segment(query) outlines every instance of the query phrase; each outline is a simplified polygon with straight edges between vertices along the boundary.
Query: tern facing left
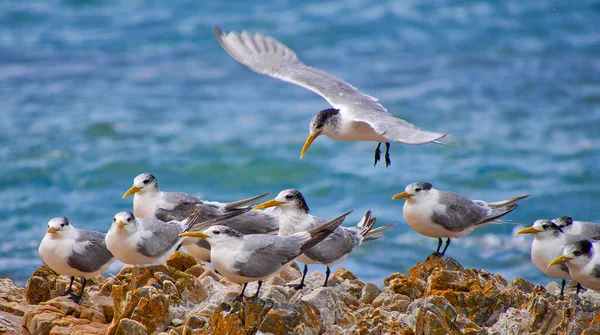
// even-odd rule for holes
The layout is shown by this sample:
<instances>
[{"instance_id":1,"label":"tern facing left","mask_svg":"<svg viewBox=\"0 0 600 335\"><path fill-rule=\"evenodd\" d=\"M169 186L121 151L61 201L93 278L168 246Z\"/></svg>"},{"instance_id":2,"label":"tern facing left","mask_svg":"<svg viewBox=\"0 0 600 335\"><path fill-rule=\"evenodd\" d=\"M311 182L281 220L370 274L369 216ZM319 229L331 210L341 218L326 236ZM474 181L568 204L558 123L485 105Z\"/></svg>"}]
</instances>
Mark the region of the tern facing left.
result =
<instances>
[{"instance_id":1,"label":"tern facing left","mask_svg":"<svg viewBox=\"0 0 600 335\"><path fill-rule=\"evenodd\" d=\"M371 217L371 212L367 211L362 220L355 227L338 227L325 239L298 257L298 261L304 263L303 275L300 283L294 287L301 290L304 286L304 282L308 269L307 264L324 264L326 268L326 274L323 286L327 286L331 266L344 260L353 250L364 242L381 238L381 234L391 229L394 225L389 225L373 229L376 219ZM279 236L286 236L311 229L327 221L326 219L309 214L309 208L302 194L297 189L288 189L280 192L277 197L258 205L253 209L260 209L276 206L280 208Z\"/></svg>"},{"instance_id":2,"label":"tern facing left","mask_svg":"<svg viewBox=\"0 0 600 335\"><path fill-rule=\"evenodd\" d=\"M217 25L214 29L217 40L229 55L255 72L298 85L317 93L329 102L333 108L322 110L313 117L310 123L309 134L300 154L301 159L315 138L324 135L334 140L354 140L379 142L375 154L375 166L380 159L380 145L386 143L386 167L391 164L389 153L390 142L399 142L407 144L423 144L436 142L448 134L425 131L406 121L393 116L379 103L378 99L363 93L348 83L319 69L305 65L292 50L274 38L258 34L252 35L245 31L240 34L234 31L225 35Z\"/></svg>"},{"instance_id":3,"label":"tern facing left","mask_svg":"<svg viewBox=\"0 0 600 335\"><path fill-rule=\"evenodd\" d=\"M107 270L110 265L114 260L113 256L106 246L104 241L105 235L99 232L74 228L67 217L56 217L49 221L46 233L40 244L38 251L41 259L47 265L53 270L62 275L66 275L71 277L68 289L62 295L70 294L70 298L76 302L81 301L88 278L96 276ZM83 277L82 287L79 295L72 294L72 284L76 276Z\"/></svg>"},{"instance_id":4,"label":"tern facing left","mask_svg":"<svg viewBox=\"0 0 600 335\"><path fill-rule=\"evenodd\" d=\"M565 247L562 254L547 265L550 267L557 264L566 263L573 279L585 287L596 291L600 291L600 241L593 242L583 236L580 240L566 246Z\"/></svg>"},{"instance_id":5,"label":"tern facing left","mask_svg":"<svg viewBox=\"0 0 600 335\"><path fill-rule=\"evenodd\" d=\"M534 236L531 247L531 259L534 265L543 273L553 278L561 279L561 288L560 295L563 296L566 281L572 279L568 267L564 264L558 264L554 266L548 266L549 263L557 257L562 254L564 246L568 243L573 242L577 237L573 235L564 234L561 228L551 221L542 219L534 222L531 227L522 229L516 232L516 234L533 234Z\"/></svg>"},{"instance_id":6,"label":"tern facing left","mask_svg":"<svg viewBox=\"0 0 600 335\"><path fill-rule=\"evenodd\" d=\"M236 299L243 299L245 290L248 282L258 281L258 288L253 298L257 298L263 281L277 272L284 266L313 246L321 241L335 230L351 212L348 212L337 218L304 232L283 236L259 234L244 235L228 227L219 225L211 227L201 232L190 232L182 233L181 236L194 237L205 239L211 244L211 263L217 271L230 281L244 285L242 291Z\"/></svg>"},{"instance_id":7,"label":"tern facing left","mask_svg":"<svg viewBox=\"0 0 600 335\"><path fill-rule=\"evenodd\" d=\"M403 209L404 219L412 229L425 236L438 238L438 247L435 254L444 255L450 243L450 238L457 238L468 234L475 229L486 225L507 214L518 207L517 202L528 197L528 195L491 203L479 200L473 200L459 193L438 190L432 187L432 184L425 182L416 182L406 186L405 191L394 195L391 199L406 199ZM443 238L447 238L443 251L439 253Z\"/></svg>"}]
</instances>

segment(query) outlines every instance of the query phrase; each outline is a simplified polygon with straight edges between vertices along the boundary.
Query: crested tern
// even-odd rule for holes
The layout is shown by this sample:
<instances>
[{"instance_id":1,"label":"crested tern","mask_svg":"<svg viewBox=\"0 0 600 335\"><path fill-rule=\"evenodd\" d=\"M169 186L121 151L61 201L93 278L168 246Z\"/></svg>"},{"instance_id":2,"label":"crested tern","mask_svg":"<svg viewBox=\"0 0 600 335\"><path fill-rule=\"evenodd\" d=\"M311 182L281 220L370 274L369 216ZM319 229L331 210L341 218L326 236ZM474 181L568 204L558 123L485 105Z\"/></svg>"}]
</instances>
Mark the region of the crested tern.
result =
<instances>
[{"instance_id":1,"label":"crested tern","mask_svg":"<svg viewBox=\"0 0 600 335\"><path fill-rule=\"evenodd\" d=\"M600 224L592 222L578 221L574 221L572 217L564 216L563 217L559 217L552 220L555 224L559 226L565 233L570 234L581 234L593 240L600 240Z\"/></svg>"},{"instance_id":2,"label":"crested tern","mask_svg":"<svg viewBox=\"0 0 600 335\"><path fill-rule=\"evenodd\" d=\"M443 191L433 188L432 184L425 182L416 182L406 186L405 191L394 195L391 199L406 199L403 209L403 216L407 223L412 229L425 236L438 238L438 248L434 254L444 255L450 243L450 238L457 238L468 234L475 229L489 224L518 207L517 202L528 197L527 195L491 203L479 200L473 200L461 194L449 191ZM442 237L447 239L443 251L439 253L442 243Z\"/></svg>"},{"instance_id":3,"label":"crested tern","mask_svg":"<svg viewBox=\"0 0 600 335\"><path fill-rule=\"evenodd\" d=\"M240 284L244 284L242 291L235 299L243 299L245 290L248 282L258 281L258 287L255 294L252 298L257 298L263 281L274 274L297 257L324 239L338 227L351 212L348 212L337 218L304 232L297 233L286 236L281 236L260 234L244 235L228 227L217 225L200 232L190 232L182 233L181 236L202 238L207 240L211 246L211 258L212 264L217 271L230 281Z\"/></svg>"},{"instance_id":4,"label":"crested tern","mask_svg":"<svg viewBox=\"0 0 600 335\"><path fill-rule=\"evenodd\" d=\"M302 158L309 147L318 136L324 135L334 140L354 140L379 142L375 151L375 166L380 159L380 147L383 142L386 146L385 160L388 167L391 163L389 155L390 142L398 142L408 144L423 144L437 142L448 134L422 130L414 125L391 114L380 104L376 98L363 93L348 83L319 69L305 65L292 50L276 39L259 34L252 35L244 30L241 34L233 31L226 35L217 25L213 30L219 43L231 57L257 73L262 74L301 86L318 94L328 101L333 108L324 109L316 114L310 122L309 133L299 157Z\"/></svg>"},{"instance_id":5,"label":"crested tern","mask_svg":"<svg viewBox=\"0 0 600 335\"><path fill-rule=\"evenodd\" d=\"M553 278L557 278L562 280L561 285L561 296L563 295L565 286L567 280L573 279L569 272L568 267L564 264L559 264L549 267L548 264L561 254L565 245L573 241L576 236L572 236L565 234L560 227L550 220L536 220L531 226L517 231L516 234L533 234L534 236L531 247L531 259L534 265L543 273Z\"/></svg>"},{"instance_id":6,"label":"crested tern","mask_svg":"<svg viewBox=\"0 0 600 335\"><path fill-rule=\"evenodd\" d=\"M269 194L267 193L250 198L228 203L221 203L201 200L196 197L183 192L165 192L160 190L157 179L150 173L142 173L134 178L133 185L124 193L123 198L134 194L133 203L135 218L156 219L167 222L174 220L181 221L191 214L195 209L199 210L199 222L220 217L231 211L251 203ZM228 220L219 223L234 229L244 234L277 234L278 226L278 213L257 211L249 211L241 215L235 216ZM189 239L184 239L183 246L186 251L198 259L204 261L210 261L210 246L205 240Z\"/></svg>"},{"instance_id":7,"label":"crested tern","mask_svg":"<svg viewBox=\"0 0 600 335\"><path fill-rule=\"evenodd\" d=\"M565 246L561 255L548 264L549 267L559 264L564 263L568 266L571 276L579 283L585 287L596 291L600 291L600 241L593 242L581 235L580 240Z\"/></svg>"},{"instance_id":8,"label":"crested tern","mask_svg":"<svg viewBox=\"0 0 600 335\"><path fill-rule=\"evenodd\" d=\"M41 260L53 270L62 275L70 276L70 283L68 289L60 295L66 295L70 294L70 298L78 303L82 298L88 278L96 276L107 270L110 265L114 260L112 253L108 250L105 241L105 234L99 232L75 228L67 217L56 217L49 221L46 233L39 246L38 250ZM76 276L83 278L82 285L79 295L72 294L72 285Z\"/></svg>"},{"instance_id":9,"label":"crested tern","mask_svg":"<svg viewBox=\"0 0 600 335\"><path fill-rule=\"evenodd\" d=\"M155 264L166 264L166 260L173 254L183 239L178 235L193 228L206 227L214 223L219 219L212 219L208 221L198 222L199 216L199 210L195 210L192 214L182 221L173 221L165 222L155 219L149 219L137 218L130 212L120 212L115 215L110 229L106 235L105 240L107 248L111 251L116 258L126 264L138 265ZM233 212L228 215L235 215L239 212Z\"/></svg>"},{"instance_id":10,"label":"crested tern","mask_svg":"<svg viewBox=\"0 0 600 335\"><path fill-rule=\"evenodd\" d=\"M372 229L377 218L371 218L371 212L369 210L356 227L339 227L325 239L299 256L297 260L304 263L302 280L295 288L300 289L304 287L304 282L308 269L307 264L322 264L326 266L326 275L323 287L327 286L331 266L344 260L353 250L364 242L380 238L381 234L392 228L394 224ZM255 207L254 209L262 209L276 206L280 208L279 236L286 236L311 229L328 220L309 214L309 208L302 194L297 189L288 189L280 192L278 196Z\"/></svg>"}]
</instances>

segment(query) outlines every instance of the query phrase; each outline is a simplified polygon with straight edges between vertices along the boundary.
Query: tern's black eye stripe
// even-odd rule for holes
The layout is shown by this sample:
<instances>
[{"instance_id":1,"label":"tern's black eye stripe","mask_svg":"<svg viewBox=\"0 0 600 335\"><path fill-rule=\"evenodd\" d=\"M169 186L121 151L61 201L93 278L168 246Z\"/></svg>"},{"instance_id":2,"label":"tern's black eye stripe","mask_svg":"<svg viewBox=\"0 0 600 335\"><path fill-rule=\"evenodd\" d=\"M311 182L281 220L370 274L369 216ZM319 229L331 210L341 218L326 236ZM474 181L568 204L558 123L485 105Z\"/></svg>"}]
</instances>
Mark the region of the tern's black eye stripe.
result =
<instances>
[{"instance_id":1,"label":"tern's black eye stripe","mask_svg":"<svg viewBox=\"0 0 600 335\"><path fill-rule=\"evenodd\" d=\"M219 235L220 233L220 232L216 230L217 231L213 231L213 232L215 235Z\"/></svg>"}]
</instances>

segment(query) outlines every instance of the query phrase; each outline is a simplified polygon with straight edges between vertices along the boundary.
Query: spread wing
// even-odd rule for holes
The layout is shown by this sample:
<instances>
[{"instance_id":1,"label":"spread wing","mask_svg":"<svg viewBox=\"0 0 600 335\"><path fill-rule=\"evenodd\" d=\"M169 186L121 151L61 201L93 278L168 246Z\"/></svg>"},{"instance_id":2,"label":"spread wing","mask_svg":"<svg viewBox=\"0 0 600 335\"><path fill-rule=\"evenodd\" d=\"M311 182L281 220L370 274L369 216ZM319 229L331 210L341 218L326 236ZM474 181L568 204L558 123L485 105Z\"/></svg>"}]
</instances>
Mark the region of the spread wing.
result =
<instances>
[{"instance_id":1,"label":"spread wing","mask_svg":"<svg viewBox=\"0 0 600 335\"><path fill-rule=\"evenodd\" d=\"M390 114L382 105L378 103L378 99L363 93L348 83L324 71L306 65L300 61L294 52L276 39L259 34L251 35L245 31L240 34L234 31L227 34L223 33L219 27L215 27L215 34L222 47L236 60L259 74L263 74L304 87L318 94L327 100L330 104L353 120L363 122L370 126L377 132L390 140L411 144L421 144L435 141L447 135L446 134L424 131L409 123Z\"/></svg>"},{"instance_id":2,"label":"spread wing","mask_svg":"<svg viewBox=\"0 0 600 335\"><path fill-rule=\"evenodd\" d=\"M138 252L148 257L157 257L164 254L180 241L180 237L179 234L183 232L185 228L177 222L173 221L169 222L164 222L154 219L142 219L138 218L137 220L139 225L141 240L137 247Z\"/></svg>"},{"instance_id":3,"label":"spread wing","mask_svg":"<svg viewBox=\"0 0 600 335\"><path fill-rule=\"evenodd\" d=\"M114 256L106 247L104 240L105 234L98 232L80 229L77 229L78 235L72 254L67 258L67 264L71 267L83 272L94 272L99 270L108 263L112 262Z\"/></svg>"}]
</instances>

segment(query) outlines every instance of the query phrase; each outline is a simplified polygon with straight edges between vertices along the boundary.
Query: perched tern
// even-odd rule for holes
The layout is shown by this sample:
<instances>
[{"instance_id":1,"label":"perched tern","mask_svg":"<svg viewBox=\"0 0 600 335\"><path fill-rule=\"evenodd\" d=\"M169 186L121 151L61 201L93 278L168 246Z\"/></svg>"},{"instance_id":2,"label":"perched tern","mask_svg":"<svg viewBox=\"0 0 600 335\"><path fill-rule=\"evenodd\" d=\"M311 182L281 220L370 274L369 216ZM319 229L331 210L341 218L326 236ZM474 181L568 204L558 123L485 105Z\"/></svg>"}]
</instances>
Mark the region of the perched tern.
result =
<instances>
[{"instance_id":1,"label":"perched tern","mask_svg":"<svg viewBox=\"0 0 600 335\"><path fill-rule=\"evenodd\" d=\"M96 276L107 270L110 265L114 260L112 253L107 248L105 242L105 235L99 232L75 228L67 217L57 217L50 220L45 235L40 244L38 251L43 262L59 274L70 276L70 283L68 289L61 295L66 295L70 294L70 298L78 303L82 298L88 278ZM76 275L83 278L82 285L79 295L72 294L72 285Z\"/></svg>"},{"instance_id":2,"label":"perched tern","mask_svg":"<svg viewBox=\"0 0 600 335\"><path fill-rule=\"evenodd\" d=\"M450 243L450 238L457 238L469 234L472 230L486 225L514 210L518 206L516 202L525 199L528 195L491 203L479 200L473 200L459 193L438 190L432 187L432 184L425 182L416 182L406 186L405 191L394 195L391 199L406 199L403 209L404 219L412 229L425 236L438 238L438 247L435 254L444 255ZM442 238L447 238L443 251L439 253L442 243Z\"/></svg>"},{"instance_id":3,"label":"perched tern","mask_svg":"<svg viewBox=\"0 0 600 335\"><path fill-rule=\"evenodd\" d=\"M531 247L531 259L535 266L543 273L553 278L562 279L561 286L561 296L563 295L565 286L567 280L573 279L569 272L568 267L564 264L558 264L554 266L548 266L555 258L562 254L564 246L574 241L578 236L564 234L560 227L550 220L536 220L530 227L519 230L516 234L533 234L534 236Z\"/></svg>"},{"instance_id":4,"label":"perched tern","mask_svg":"<svg viewBox=\"0 0 600 335\"><path fill-rule=\"evenodd\" d=\"M326 264L326 275L323 287L327 286L331 266L343 260L358 246L367 241L371 241L380 238L382 234L395 225L384 226L376 229L372 229L377 218L370 218L372 212L368 211L356 227L338 227L328 237L299 256L297 260L304 263L303 277L296 289L304 288L304 282L308 269L307 264ZM302 194L297 189L288 189L280 192L277 197L258 205L254 209L261 209L276 206L280 208L279 236L285 236L309 230L327 221L327 220L309 214L309 208Z\"/></svg>"},{"instance_id":5,"label":"perched tern","mask_svg":"<svg viewBox=\"0 0 600 335\"><path fill-rule=\"evenodd\" d=\"M575 221L570 217L564 216L551 220L561 228L564 233L569 234L581 234L593 240L600 240L600 224L592 222Z\"/></svg>"},{"instance_id":6,"label":"perched tern","mask_svg":"<svg viewBox=\"0 0 600 335\"><path fill-rule=\"evenodd\" d=\"M231 211L251 203L269 194L267 193L247 199L226 203L203 201L189 194L181 192L166 192L160 191L157 179L149 173L144 173L135 177L133 185L123 196L124 199L134 193L134 214L136 218L157 219L165 222L174 220L181 221L191 214L195 209L199 209L198 222L220 217ZM241 215L235 216L226 221L221 221L220 224L234 229L244 234L277 234L278 226L278 213L257 211L249 211ZM185 239L183 245L186 251L198 259L204 261L210 261L210 246L205 240Z\"/></svg>"},{"instance_id":7,"label":"perched tern","mask_svg":"<svg viewBox=\"0 0 600 335\"><path fill-rule=\"evenodd\" d=\"M182 221L175 221L165 222L155 219L147 219L137 218L130 212L120 212L115 215L110 229L106 235L105 239L107 248L113 253L115 257L124 263L134 265L157 264L166 264L166 260L173 254L183 239L178 235L193 228L206 227L216 222L217 218L199 223L199 210L195 210L192 214ZM228 215L234 215L238 214L236 211Z\"/></svg>"},{"instance_id":8,"label":"perched tern","mask_svg":"<svg viewBox=\"0 0 600 335\"><path fill-rule=\"evenodd\" d=\"M583 236L580 240L565 246L561 255L548 264L549 267L564 263L568 266L571 276L579 283L585 287L596 291L600 291L600 241L593 242Z\"/></svg>"},{"instance_id":9,"label":"perched tern","mask_svg":"<svg viewBox=\"0 0 600 335\"><path fill-rule=\"evenodd\" d=\"M307 231L285 236L281 236L260 234L244 235L228 227L217 225L200 232L190 232L182 233L181 236L194 237L205 239L211 244L211 262L215 269L226 278L235 283L244 284L242 291L236 299L243 299L245 290L248 282L258 281L258 287L253 299L258 296L263 280L271 276L297 257L324 239L339 226L351 211L337 218Z\"/></svg>"},{"instance_id":10,"label":"perched tern","mask_svg":"<svg viewBox=\"0 0 600 335\"><path fill-rule=\"evenodd\" d=\"M301 159L313 141L320 135L324 135L334 140L354 140L379 142L375 154L375 166L380 158L380 145L386 143L386 167L391 164L389 153L390 142L399 142L407 144L423 144L437 141L448 134L421 130L414 125L392 115L379 103L378 99L363 93L348 83L319 69L308 66L301 62L294 52L276 39L258 34L252 35L245 31L240 34L234 31L225 35L217 25L214 30L218 41L229 55L255 72L298 85L317 93L330 103L332 107L321 111L312 118L309 129L309 135L301 151Z\"/></svg>"}]
</instances>

